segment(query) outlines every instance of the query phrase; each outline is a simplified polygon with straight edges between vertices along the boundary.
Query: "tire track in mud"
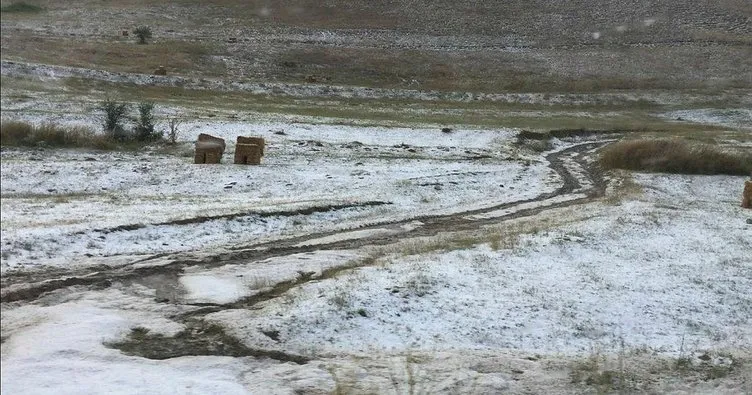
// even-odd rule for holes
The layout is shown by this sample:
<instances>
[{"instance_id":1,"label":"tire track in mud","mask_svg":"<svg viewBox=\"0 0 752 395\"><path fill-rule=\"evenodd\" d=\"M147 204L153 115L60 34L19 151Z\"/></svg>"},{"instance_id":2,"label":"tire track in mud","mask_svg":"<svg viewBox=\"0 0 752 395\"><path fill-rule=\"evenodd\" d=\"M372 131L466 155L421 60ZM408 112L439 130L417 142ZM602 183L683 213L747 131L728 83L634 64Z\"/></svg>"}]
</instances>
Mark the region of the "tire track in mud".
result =
<instances>
[{"instance_id":1,"label":"tire track in mud","mask_svg":"<svg viewBox=\"0 0 752 395\"><path fill-rule=\"evenodd\" d=\"M236 219L244 217L256 216L260 218L277 217L287 217L299 215L310 215L316 213L321 213L351 208L371 207L390 204L390 202L376 201L367 201L354 203L333 205L316 206L294 210L263 212L257 212L253 211L211 216L202 216L150 224L135 224L121 225L116 227L100 229L95 229L92 231L105 234L121 231L129 231L136 230L148 227L176 225L187 225L198 224L211 221L220 220ZM86 233L84 230L75 234L82 234Z\"/></svg>"},{"instance_id":2,"label":"tire track in mud","mask_svg":"<svg viewBox=\"0 0 752 395\"><path fill-rule=\"evenodd\" d=\"M211 268L238 262L247 263L277 257L322 250L336 250L353 249L369 245L386 245L410 238L431 236L444 232L452 232L476 229L481 226L537 214L545 210L585 203L601 197L605 190L606 182L599 167L587 159L593 151L609 142L600 141L583 143L546 155L549 165L561 178L562 184L557 190L528 199L446 215L418 216L396 221L387 221L353 229L316 233L275 241L233 248L228 252L200 258L180 258L181 253L175 253L175 260L166 264L157 266L142 266L153 260L166 258L174 254L159 254L135 261L126 266L89 268L73 273L57 270L45 273L19 274L15 280L13 274L5 275L1 298L3 302L32 301L51 291L74 286L82 286L98 289L108 288L118 281L128 281L148 276L182 273L186 268L193 267ZM359 230L381 229L387 226L406 225L418 221L423 225L405 231L316 244L306 244L306 242ZM330 269L316 278L305 277L282 283L267 293L259 294L241 302L246 305L273 298L290 288L326 275L331 277L340 271L354 268L350 266ZM549 199L575 194L585 195L543 206L520 209L511 213L487 218L469 218L472 216L516 207L527 203L544 202ZM566 165L575 164L585 175L590 185L584 188L576 175ZM133 267L137 262L140 267Z\"/></svg>"},{"instance_id":3,"label":"tire track in mud","mask_svg":"<svg viewBox=\"0 0 752 395\"><path fill-rule=\"evenodd\" d=\"M122 341L107 345L124 353L151 359L165 359L193 355L246 356L268 358L281 362L290 362L301 365L317 358L287 352L276 348L266 349L251 347L227 332L225 328L206 319L207 315L228 309L250 309L261 303L281 296L290 290L311 281L319 281L332 278L344 271L373 264L375 259L365 258L354 263L326 269L316 276L312 273L301 273L297 278L277 283L270 289L227 304L182 304L199 308L168 317L172 320L183 323L186 329L171 337L134 332ZM481 221L469 219L468 214L489 212L489 208L442 216L420 217L428 223L418 232L406 232L408 237L416 237L446 231L448 226L452 225L451 231L466 230L471 227L476 228L480 223L496 222L535 214L553 207L561 207L591 201L603 195L606 184L599 167L581 157L604 143L588 143L549 155L550 166L558 172L563 180L563 185L556 191L527 201L541 201L551 197L562 196L579 190L582 186L579 179L567 169L564 158L571 154L580 156L573 159L584 168L591 184L584 197L547 206L523 210L496 218L491 218ZM315 249L329 249L352 248L367 245L388 244L402 238L405 234L395 236L370 238L324 244ZM281 255L300 252L294 247L280 248ZM513 202L493 208L504 206L511 207L522 203ZM210 331L193 329L210 327Z\"/></svg>"}]
</instances>

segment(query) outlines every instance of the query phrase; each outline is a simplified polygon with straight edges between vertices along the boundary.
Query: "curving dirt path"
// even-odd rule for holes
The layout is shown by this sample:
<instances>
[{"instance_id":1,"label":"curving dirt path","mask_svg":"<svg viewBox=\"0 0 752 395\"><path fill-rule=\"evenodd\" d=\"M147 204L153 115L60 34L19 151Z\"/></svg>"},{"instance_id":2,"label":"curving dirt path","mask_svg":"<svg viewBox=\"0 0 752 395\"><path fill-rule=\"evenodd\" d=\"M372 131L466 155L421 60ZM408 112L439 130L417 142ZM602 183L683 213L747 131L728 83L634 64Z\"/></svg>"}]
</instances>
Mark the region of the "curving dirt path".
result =
<instances>
[{"instance_id":1,"label":"curving dirt path","mask_svg":"<svg viewBox=\"0 0 752 395\"><path fill-rule=\"evenodd\" d=\"M386 221L355 229L310 234L278 241L234 247L227 251L197 258L185 253L159 254L119 267L100 266L90 267L72 272L59 269L24 273L10 273L3 276L0 294L3 302L32 301L49 292L72 286L83 286L95 289L109 288L115 281L130 281L149 276L160 275L178 275L190 267L210 268L237 262L247 263L277 257L319 250L336 250L353 249L370 245L387 245L409 238L430 236L449 231L459 231L475 229L481 226L536 214L546 210L589 202L602 196L607 186L601 170L592 159L592 153L608 142L600 141L581 143L546 156L549 166L562 178L562 186L553 192L540 195L532 199L522 200L489 207L444 215L428 216L419 216L397 221ZM297 280L281 283L269 291L239 302L246 306L275 297L292 287L313 279L309 276L301 276ZM421 226L404 228L397 232L379 233L347 238L348 233L378 229L399 227L417 222ZM320 279L354 267L348 266L331 269L314 279ZM209 306L209 310L223 309L223 306ZM332 236L345 236L331 242ZM149 266L150 261L156 265Z\"/></svg>"}]
</instances>

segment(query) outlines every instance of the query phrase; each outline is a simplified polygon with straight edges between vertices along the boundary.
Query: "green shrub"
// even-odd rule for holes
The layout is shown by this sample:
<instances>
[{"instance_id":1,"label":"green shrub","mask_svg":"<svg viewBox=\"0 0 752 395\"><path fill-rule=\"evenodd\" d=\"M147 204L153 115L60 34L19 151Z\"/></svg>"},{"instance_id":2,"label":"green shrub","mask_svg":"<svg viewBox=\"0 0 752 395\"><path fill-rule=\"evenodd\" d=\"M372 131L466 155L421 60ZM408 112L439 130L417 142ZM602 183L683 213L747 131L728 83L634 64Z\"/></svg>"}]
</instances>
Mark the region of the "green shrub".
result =
<instances>
[{"instance_id":1,"label":"green shrub","mask_svg":"<svg viewBox=\"0 0 752 395\"><path fill-rule=\"evenodd\" d=\"M108 98L97 108L104 113L103 127L106 134L116 141L125 141L130 140L132 136L125 129L122 124L122 122L127 113L128 107L127 103L119 103Z\"/></svg>"},{"instance_id":2,"label":"green shrub","mask_svg":"<svg viewBox=\"0 0 752 395\"><path fill-rule=\"evenodd\" d=\"M151 102L143 102L138 105L139 117L138 115L137 124L135 128L135 139L140 142L145 142L161 140L163 136L162 132L155 130L153 110L154 110L155 104Z\"/></svg>"},{"instance_id":3,"label":"green shrub","mask_svg":"<svg viewBox=\"0 0 752 395\"><path fill-rule=\"evenodd\" d=\"M16 13L35 13L43 11L43 8L39 6L23 2L18 2L5 6L0 9L1 12Z\"/></svg>"},{"instance_id":4,"label":"green shrub","mask_svg":"<svg viewBox=\"0 0 752 395\"><path fill-rule=\"evenodd\" d=\"M141 44L146 44L148 39L152 38L152 33L151 29L147 26L139 26L133 30L133 34L138 38L138 43Z\"/></svg>"},{"instance_id":5,"label":"green shrub","mask_svg":"<svg viewBox=\"0 0 752 395\"><path fill-rule=\"evenodd\" d=\"M617 168L621 169L684 174L711 174L750 175L752 171L752 154L728 152L711 145L695 143L691 144L685 141L677 139L671 140L661 139L663 140L638 140L617 142L603 149L600 156L600 163L606 168L612 169Z\"/></svg>"}]
</instances>

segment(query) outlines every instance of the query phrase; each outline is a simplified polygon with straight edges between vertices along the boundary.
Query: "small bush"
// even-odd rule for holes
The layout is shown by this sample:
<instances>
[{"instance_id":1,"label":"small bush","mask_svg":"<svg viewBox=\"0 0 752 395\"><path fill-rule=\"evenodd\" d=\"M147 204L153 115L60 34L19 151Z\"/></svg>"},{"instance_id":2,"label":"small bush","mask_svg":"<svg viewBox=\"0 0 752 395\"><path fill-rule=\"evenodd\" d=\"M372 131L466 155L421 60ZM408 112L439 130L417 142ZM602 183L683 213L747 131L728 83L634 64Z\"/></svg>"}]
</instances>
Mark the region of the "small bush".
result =
<instances>
[{"instance_id":1,"label":"small bush","mask_svg":"<svg viewBox=\"0 0 752 395\"><path fill-rule=\"evenodd\" d=\"M621 169L684 174L713 174L748 175L752 173L752 155L748 154L728 152L707 144L690 144L682 140L664 140L644 140L624 141L609 145L601 152L600 163L606 168L612 169L617 168Z\"/></svg>"},{"instance_id":2,"label":"small bush","mask_svg":"<svg viewBox=\"0 0 752 395\"><path fill-rule=\"evenodd\" d=\"M516 135L518 142L524 140L550 140L552 136L548 133L544 132L534 132L526 130L522 130Z\"/></svg>"},{"instance_id":3,"label":"small bush","mask_svg":"<svg viewBox=\"0 0 752 395\"><path fill-rule=\"evenodd\" d=\"M35 13L43 11L43 8L39 6L23 2L16 2L1 8L0 11L4 12L13 13Z\"/></svg>"},{"instance_id":4,"label":"small bush","mask_svg":"<svg viewBox=\"0 0 752 395\"><path fill-rule=\"evenodd\" d=\"M118 103L108 98L98 107L104 114L103 126L105 134L106 134L116 141L126 141L130 139L129 133L123 127L122 122L126 115L129 106L125 103Z\"/></svg>"},{"instance_id":5,"label":"small bush","mask_svg":"<svg viewBox=\"0 0 752 395\"><path fill-rule=\"evenodd\" d=\"M155 131L154 118L153 112L155 104L151 102L143 102L138 105L139 117L138 115L137 124L134 131L135 139L140 142L146 142L159 140L163 137L162 132Z\"/></svg>"},{"instance_id":6,"label":"small bush","mask_svg":"<svg viewBox=\"0 0 752 395\"><path fill-rule=\"evenodd\" d=\"M147 44L147 40L151 38L152 38L152 33L151 29L147 26L142 26L138 27L133 30L133 34L138 38L138 43L141 44Z\"/></svg>"},{"instance_id":7,"label":"small bush","mask_svg":"<svg viewBox=\"0 0 752 395\"><path fill-rule=\"evenodd\" d=\"M551 140L551 136L547 133L537 133L524 130L518 133L515 144L519 146L535 152L543 152L553 148L553 144Z\"/></svg>"}]
</instances>

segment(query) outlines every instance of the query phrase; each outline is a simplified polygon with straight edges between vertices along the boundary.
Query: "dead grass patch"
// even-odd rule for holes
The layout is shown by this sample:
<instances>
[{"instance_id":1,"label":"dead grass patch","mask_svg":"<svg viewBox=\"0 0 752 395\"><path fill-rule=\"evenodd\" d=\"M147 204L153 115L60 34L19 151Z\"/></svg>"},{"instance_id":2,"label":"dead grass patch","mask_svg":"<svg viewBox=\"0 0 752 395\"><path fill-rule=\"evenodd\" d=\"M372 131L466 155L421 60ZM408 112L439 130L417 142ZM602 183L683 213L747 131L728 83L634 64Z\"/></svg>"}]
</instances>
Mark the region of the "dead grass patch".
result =
<instances>
[{"instance_id":1,"label":"dead grass patch","mask_svg":"<svg viewBox=\"0 0 752 395\"><path fill-rule=\"evenodd\" d=\"M97 133L90 128L78 126L62 126L51 123L46 123L36 126L26 122L16 121L7 121L0 123L0 146L31 147L86 148L109 150L118 146L106 136Z\"/></svg>"},{"instance_id":2,"label":"dead grass patch","mask_svg":"<svg viewBox=\"0 0 752 395\"><path fill-rule=\"evenodd\" d=\"M626 198L641 195L644 191L642 186L635 181L630 172L617 170L615 171L617 179L610 182L605 194L605 200L608 204L615 205L619 205Z\"/></svg>"},{"instance_id":3,"label":"dead grass patch","mask_svg":"<svg viewBox=\"0 0 752 395\"><path fill-rule=\"evenodd\" d=\"M125 141L116 141L112 135L98 133L89 127L77 126L64 126L49 122L36 125L21 121L3 121L0 125L0 146L7 147L31 147L54 148L85 148L99 150L129 150L138 149L155 142L141 142L133 140Z\"/></svg>"},{"instance_id":4,"label":"dead grass patch","mask_svg":"<svg viewBox=\"0 0 752 395\"><path fill-rule=\"evenodd\" d=\"M679 139L659 139L657 140L641 140L623 141L612 144L602 150L600 157L601 164L606 168L684 174L712 174L749 175L752 171L752 154L721 149L708 144L692 143Z\"/></svg>"},{"instance_id":5,"label":"dead grass patch","mask_svg":"<svg viewBox=\"0 0 752 395\"><path fill-rule=\"evenodd\" d=\"M152 74L157 67L165 66L169 73L188 74L198 73L208 76L222 75L225 70L224 65L209 58L216 49L202 43L190 41L155 41L147 45L138 45L128 38L119 37L102 40L85 40L60 37L49 37L39 36L29 33L21 33L12 35L3 35L2 40L3 57L9 59L17 59L30 62L99 69L120 72Z\"/></svg>"}]
</instances>

